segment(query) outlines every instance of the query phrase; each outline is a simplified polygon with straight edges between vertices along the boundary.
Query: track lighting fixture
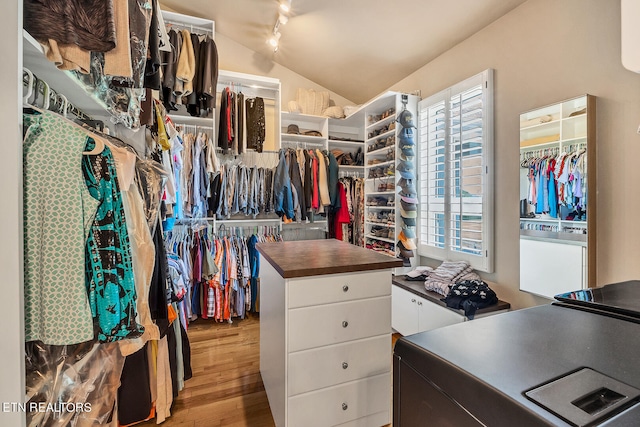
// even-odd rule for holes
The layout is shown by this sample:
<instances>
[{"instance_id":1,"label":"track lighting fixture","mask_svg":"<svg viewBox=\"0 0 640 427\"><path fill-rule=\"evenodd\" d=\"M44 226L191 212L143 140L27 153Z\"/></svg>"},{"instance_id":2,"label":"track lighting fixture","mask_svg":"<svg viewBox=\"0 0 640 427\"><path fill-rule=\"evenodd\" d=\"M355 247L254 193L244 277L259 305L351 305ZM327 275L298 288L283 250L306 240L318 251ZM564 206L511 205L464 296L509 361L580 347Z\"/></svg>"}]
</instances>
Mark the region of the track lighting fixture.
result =
<instances>
[{"instance_id":1,"label":"track lighting fixture","mask_svg":"<svg viewBox=\"0 0 640 427\"><path fill-rule=\"evenodd\" d=\"M274 52L277 52L279 48L279 42L281 35L279 30L281 25L286 25L289 19L287 15L291 10L291 0L280 0L280 5L277 19L272 30L272 34L266 42L274 49Z\"/></svg>"},{"instance_id":2,"label":"track lighting fixture","mask_svg":"<svg viewBox=\"0 0 640 427\"><path fill-rule=\"evenodd\" d=\"M280 0L280 10L285 13L289 13L291 9L291 0Z\"/></svg>"},{"instance_id":3,"label":"track lighting fixture","mask_svg":"<svg viewBox=\"0 0 640 427\"><path fill-rule=\"evenodd\" d=\"M272 35L267 41L270 46L274 48L274 52L276 52L277 51L279 46L279 42L281 35L279 32L275 31Z\"/></svg>"}]
</instances>

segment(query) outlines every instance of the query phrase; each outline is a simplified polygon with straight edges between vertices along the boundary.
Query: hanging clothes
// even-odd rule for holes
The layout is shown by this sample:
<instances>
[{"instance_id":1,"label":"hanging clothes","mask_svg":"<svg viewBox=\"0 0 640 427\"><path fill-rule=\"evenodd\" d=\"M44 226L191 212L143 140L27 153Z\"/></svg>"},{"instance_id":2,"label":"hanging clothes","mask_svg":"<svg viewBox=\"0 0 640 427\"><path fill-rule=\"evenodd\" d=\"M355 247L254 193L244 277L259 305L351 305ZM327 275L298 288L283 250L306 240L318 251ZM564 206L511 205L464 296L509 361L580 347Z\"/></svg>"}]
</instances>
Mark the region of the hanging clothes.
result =
<instances>
[{"instance_id":1,"label":"hanging clothes","mask_svg":"<svg viewBox=\"0 0 640 427\"><path fill-rule=\"evenodd\" d=\"M246 139L248 148L254 149L259 152L262 152L266 133L266 123L264 103L264 99L259 97L254 98L249 98L245 100L246 108L246 128L247 134Z\"/></svg>"},{"instance_id":2,"label":"hanging clothes","mask_svg":"<svg viewBox=\"0 0 640 427\"><path fill-rule=\"evenodd\" d=\"M26 133L24 143L24 223L25 259L24 263L25 337L26 342L39 340L47 344L63 345L80 343L93 339L93 321L85 284L85 241L100 201L93 197L87 188L81 167L83 153L90 139L85 131L54 113L36 110L23 114Z\"/></svg>"}]
</instances>

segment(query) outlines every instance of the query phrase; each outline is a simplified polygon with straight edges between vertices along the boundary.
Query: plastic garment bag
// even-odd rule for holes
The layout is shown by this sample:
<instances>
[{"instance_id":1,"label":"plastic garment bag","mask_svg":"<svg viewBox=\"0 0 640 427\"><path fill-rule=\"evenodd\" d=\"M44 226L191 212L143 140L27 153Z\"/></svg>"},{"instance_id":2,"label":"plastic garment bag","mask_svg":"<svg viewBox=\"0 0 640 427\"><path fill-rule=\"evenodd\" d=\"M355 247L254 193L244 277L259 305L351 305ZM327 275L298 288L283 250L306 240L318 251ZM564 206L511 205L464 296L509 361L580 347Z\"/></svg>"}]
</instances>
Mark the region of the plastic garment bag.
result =
<instances>
[{"instance_id":1,"label":"plastic garment bag","mask_svg":"<svg viewBox=\"0 0 640 427\"><path fill-rule=\"evenodd\" d=\"M112 416L125 358L121 354L118 343L101 344L92 342L87 342L75 345L59 346L45 345L38 341L26 343L25 367L26 371L26 411L27 427L42 427L59 426L80 427L107 424Z\"/></svg>"}]
</instances>

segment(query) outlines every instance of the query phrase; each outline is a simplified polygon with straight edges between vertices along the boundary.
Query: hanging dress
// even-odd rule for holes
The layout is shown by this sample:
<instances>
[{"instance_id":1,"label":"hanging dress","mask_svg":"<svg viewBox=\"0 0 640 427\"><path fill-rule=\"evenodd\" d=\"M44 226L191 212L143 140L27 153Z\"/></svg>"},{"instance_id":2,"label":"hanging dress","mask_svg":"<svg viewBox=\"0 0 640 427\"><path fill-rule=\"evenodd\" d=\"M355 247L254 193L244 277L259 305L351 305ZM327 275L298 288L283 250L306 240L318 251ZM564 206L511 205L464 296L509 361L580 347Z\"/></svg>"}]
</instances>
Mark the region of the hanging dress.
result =
<instances>
[{"instance_id":1,"label":"hanging dress","mask_svg":"<svg viewBox=\"0 0 640 427\"><path fill-rule=\"evenodd\" d=\"M83 152L89 139L85 131L54 113L44 111L40 113L25 114L24 121L26 132L24 143L24 263L25 341L39 340L52 345L70 345L93 339L93 325L85 284L85 262L84 247L89 227L94 217L99 202L89 194L81 168Z\"/></svg>"}]
</instances>

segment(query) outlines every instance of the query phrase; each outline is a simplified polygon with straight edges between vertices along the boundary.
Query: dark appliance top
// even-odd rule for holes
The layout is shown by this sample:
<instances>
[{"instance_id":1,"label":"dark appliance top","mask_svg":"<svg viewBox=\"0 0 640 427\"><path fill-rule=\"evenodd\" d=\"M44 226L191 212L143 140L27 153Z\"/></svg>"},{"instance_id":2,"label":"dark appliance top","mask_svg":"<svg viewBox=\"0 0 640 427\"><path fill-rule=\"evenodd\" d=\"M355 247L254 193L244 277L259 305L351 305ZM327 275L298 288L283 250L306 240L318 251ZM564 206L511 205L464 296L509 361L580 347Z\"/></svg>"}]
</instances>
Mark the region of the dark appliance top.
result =
<instances>
[{"instance_id":1,"label":"dark appliance top","mask_svg":"<svg viewBox=\"0 0 640 427\"><path fill-rule=\"evenodd\" d=\"M593 288L560 294L555 296L556 300L560 301L561 305L572 306L576 308L588 310L600 314L605 314L618 315L616 317L631 321L640 321L640 281L636 280L622 282L606 285L602 287Z\"/></svg>"},{"instance_id":2,"label":"dark appliance top","mask_svg":"<svg viewBox=\"0 0 640 427\"><path fill-rule=\"evenodd\" d=\"M487 317L401 338L397 341L394 351L395 356L426 380L432 383L484 423L493 426L566 426L571 425L534 402L524 393L584 368L588 368L636 388L640 388L640 371L637 364L637 356L640 352L640 324L550 304ZM635 405L601 425L640 425L640 405Z\"/></svg>"}]
</instances>

